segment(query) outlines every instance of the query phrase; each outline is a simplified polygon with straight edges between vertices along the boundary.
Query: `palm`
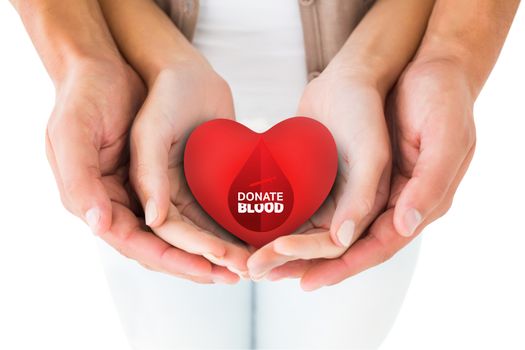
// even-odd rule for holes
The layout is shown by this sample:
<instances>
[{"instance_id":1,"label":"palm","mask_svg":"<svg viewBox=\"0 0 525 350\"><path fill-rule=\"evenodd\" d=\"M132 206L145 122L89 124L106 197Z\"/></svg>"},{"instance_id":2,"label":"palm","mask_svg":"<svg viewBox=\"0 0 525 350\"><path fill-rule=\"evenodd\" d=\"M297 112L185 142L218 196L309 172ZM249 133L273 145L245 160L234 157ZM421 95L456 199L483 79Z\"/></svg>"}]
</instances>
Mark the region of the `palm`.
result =
<instances>
[{"instance_id":1,"label":"palm","mask_svg":"<svg viewBox=\"0 0 525 350\"><path fill-rule=\"evenodd\" d=\"M208 120L216 118L234 118L234 110L232 97L228 85L215 75L210 76L201 72L188 72L187 77L180 73L176 77L168 76L162 77L158 80L153 93L157 91L184 91L183 95L179 93L170 96L163 94L158 94L161 100L157 100L158 104L163 106L163 112L166 117L177 121L171 122L172 128L169 132L173 136L169 154L168 176L170 185L170 213L178 220L182 219L195 227L214 234L228 241L243 244L240 240L226 231L205 213L195 199L188 187L183 170L183 155L185 141L191 131L200 124Z\"/></svg>"},{"instance_id":2,"label":"palm","mask_svg":"<svg viewBox=\"0 0 525 350\"><path fill-rule=\"evenodd\" d=\"M256 278L271 269L273 276L300 276L308 266L341 256L352 242L356 240L359 236L383 209L388 197L390 170L390 147L383 109L382 96L374 89L346 78L321 75L307 85L296 114L317 119L329 129L334 137L337 147L339 163L338 172L333 189L319 210L296 232L301 234L280 237L262 248L249 258L248 265ZM338 245L334 243L335 232L346 222L352 220L354 224L345 244Z\"/></svg>"},{"instance_id":3,"label":"palm","mask_svg":"<svg viewBox=\"0 0 525 350\"><path fill-rule=\"evenodd\" d=\"M472 99L461 76L455 73L450 65L436 62L407 69L409 73L402 76L389 101L388 116L390 120L394 155L393 178L389 206L393 207L397 203L409 180L414 179L404 195L409 195L415 183L427 171L439 172L443 167L459 171L446 186L424 185L426 191L433 191L432 195L442 199L434 209L435 213L427 218L432 221L445 213L449 208L455 192L473 156L475 133L472 112ZM441 169L428 161L444 158ZM435 152L435 148L439 148L439 152ZM429 168L429 164L437 168ZM401 198L402 203L407 198ZM456 153L461 153L458 158Z\"/></svg>"},{"instance_id":4,"label":"palm","mask_svg":"<svg viewBox=\"0 0 525 350\"><path fill-rule=\"evenodd\" d=\"M121 164L126 161L127 144L132 121L144 97L145 92L141 80L129 66L117 67L98 63L78 72L69 78L71 86L64 95L59 92L58 97L63 102L55 104L66 112L57 114L68 118L72 113L75 117L80 113L84 116L79 122L83 124L86 135L94 135L95 146L98 151L100 168L102 175L114 173Z\"/></svg>"},{"instance_id":5,"label":"palm","mask_svg":"<svg viewBox=\"0 0 525 350\"><path fill-rule=\"evenodd\" d=\"M188 187L184 174L183 154L186 140L193 129L205 121L216 118L234 118L233 100L227 83L221 78L207 65L191 63L174 71L164 71L156 79L149 92L146 100L133 125L131 140L131 160L130 175L134 188L141 200L150 226L157 235L174 246L189 253L206 256L209 260L220 266L227 266L233 271L245 271L249 249L238 239L223 229L206 214L196 201ZM154 222L149 219L148 204L152 199L155 204Z\"/></svg>"},{"instance_id":6,"label":"palm","mask_svg":"<svg viewBox=\"0 0 525 350\"><path fill-rule=\"evenodd\" d=\"M235 277L226 269L222 267L214 267L206 260L200 256L187 253L174 247L157 237L145 224L141 214L142 210L128 180L129 164L123 164L113 172L103 176L102 180L112 202L113 220L110 230L100 237L116 249L123 255L129 258L135 259L144 267L155 271L159 271L199 283L212 283L215 276L219 276L222 280L235 282Z\"/></svg>"},{"instance_id":7,"label":"palm","mask_svg":"<svg viewBox=\"0 0 525 350\"><path fill-rule=\"evenodd\" d=\"M286 273L302 277L301 283L303 287L310 290L325 285L331 285L387 260L412 240L425 226L445 213L451 205L454 194L467 169L475 148L475 134L472 116L472 99L463 74L455 67L446 62L433 62L407 68L390 97L387 106L393 150L393 161L391 191L386 210L371 225L365 237L357 242L340 258L288 269ZM400 229L406 229L403 225L403 214L410 205L423 210L424 220L410 236L399 235Z\"/></svg>"},{"instance_id":8,"label":"palm","mask_svg":"<svg viewBox=\"0 0 525 350\"><path fill-rule=\"evenodd\" d=\"M317 78L310 83L306 89L300 104L298 114L314 117L324 124L331 132L336 142L339 156L339 167L335 183L331 193L321 208L309 221L309 230L329 229L337 206L341 204L341 199L347 192L350 170L359 160L359 155L370 153L370 141L384 139L386 132L384 124L382 101L377 92L370 89L365 89L343 80L338 80L336 84L326 79ZM388 171L381 179L377 189L374 203L362 204L371 208L368 223L378 214L388 200L389 186Z\"/></svg>"},{"instance_id":9,"label":"palm","mask_svg":"<svg viewBox=\"0 0 525 350\"><path fill-rule=\"evenodd\" d=\"M102 182L112 202L113 221L110 231L100 236L124 255L136 259L144 267L167 273L201 283L209 283L213 281L214 276L219 276L225 281L234 281L236 277L223 267L212 267L209 262L200 256L187 253L162 240L145 225L143 210L130 182L130 164L128 143L131 126L135 118L138 103L143 101L143 87L141 81L135 73L130 71L130 78L126 87L122 86L118 89L113 84L110 92L119 92L120 104L101 103L101 107L108 107L108 110L101 110L103 130L108 131L102 134L100 153L100 161L102 173ZM90 89L99 103L103 94L106 101L119 101L110 93L102 94L102 90ZM176 198L181 198L181 202L177 203L179 208L186 205L187 200L181 192ZM173 182L178 182L181 178L174 175ZM181 191L186 187L180 185ZM102 96L96 96L100 92ZM188 211L189 207L182 212Z\"/></svg>"}]
</instances>

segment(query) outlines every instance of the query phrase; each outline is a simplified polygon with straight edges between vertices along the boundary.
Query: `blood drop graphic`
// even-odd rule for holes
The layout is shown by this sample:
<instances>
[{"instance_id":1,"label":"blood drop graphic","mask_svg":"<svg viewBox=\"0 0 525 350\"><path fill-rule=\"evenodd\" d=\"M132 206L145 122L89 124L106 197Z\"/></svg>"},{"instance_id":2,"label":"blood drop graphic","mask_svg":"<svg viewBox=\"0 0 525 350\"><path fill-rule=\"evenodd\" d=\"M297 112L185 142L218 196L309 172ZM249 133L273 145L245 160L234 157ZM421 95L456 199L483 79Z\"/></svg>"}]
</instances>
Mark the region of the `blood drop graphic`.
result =
<instances>
[{"instance_id":1,"label":"blood drop graphic","mask_svg":"<svg viewBox=\"0 0 525 350\"><path fill-rule=\"evenodd\" d=\"M265 144L262 137L253 152L233 182L229 192L229 207L232 214L239 224L250 230L263 232L271 230L281 225L290 215L293 205L293 192L289 182L281 169L276 163Z\"/></svg>"}]
</instances>

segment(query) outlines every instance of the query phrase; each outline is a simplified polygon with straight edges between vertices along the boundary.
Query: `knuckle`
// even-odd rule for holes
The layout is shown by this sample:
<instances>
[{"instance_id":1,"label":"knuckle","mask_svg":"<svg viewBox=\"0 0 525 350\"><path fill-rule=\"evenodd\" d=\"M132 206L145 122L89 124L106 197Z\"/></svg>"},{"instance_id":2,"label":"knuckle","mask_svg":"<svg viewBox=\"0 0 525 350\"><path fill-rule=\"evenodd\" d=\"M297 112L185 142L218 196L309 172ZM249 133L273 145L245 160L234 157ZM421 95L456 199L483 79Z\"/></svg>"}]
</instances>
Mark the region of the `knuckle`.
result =
<instances>
[{"instance_id":1,"label":"knuckle","mask_svg":"<svg viewBox=\"0 0 525 350\"><path fill-rule=\"evenodd\" d=\"M441 206L441 210L439 212L439 217L443 216L445 214L449 211L453 204L453 200L454 196L452 195L448 195L443 201Z\"/></svg>"},{"instance_id":2,"label":"knuckle","mask_svg":"<svg viewBox=\"0 0 525 350\"><path fill-rule=\"evenodd\" d=\"M376 240L379 246L377 250L376 251L376 258L377 264L381 264L391 259L392 258L396 251L394 248L387 243L376 237L374 239Z\"/></svg>"},{"instance_id":3,"label":"knuckle","mask_svg":"<svg viewBox=\"0 0 525 350\"><path fill-rule=\"evenodd\" d=\"M73 204L75 198L77 198L78 189L79 185L77 181L71 180L67 181L64 181L63 186L63 190L60 197L64 197L64 201L67 203L66 207L70 210L74 211Z\"/></svg>"},{"instance_id":4,"label":"knuckle","mask_svg":"<svg viewBox=\"0 0 525 350\"><path fill-rule=\"evenodd\" d=\"M135 188L143 190L147 188L149 176L149 170L147 165L143 163L137 163L133 168L132 172L131 173L131 181L133 185Z\"/></svg>"},{"instance_id":5,"label":"knuckle","mask_svg":"<svg viewBox=\"0 0 525 350\"><path fill-rule=\"evenodd\" d=\"M76 215L68 198L64 192L63 190L58 192L60 193L60 200L64 208L69 212Z\"/></svg>"},{"instance_id":6,"label":"knuckle","mask_svg":"<svg viewBox=\"0 0 525 350\"><path fill-rule=\"evenodd\" d=\"M355 208L360 217L363 217L367 215L372 211L374 203L373 204L373 199L369 196L361 198L355 202Z\"/></svg>"},{"instance_id":7,"label":"knuckle","mask_svg":"<svg viewBox=\"0 0 525 350\"><path fill-rule=\"evenodd\" d=\"M392 251L384 249L383 249L378 252L378 258L379 264L386 262L392 258L394 254Z\"/></svg>"},{"instance_id":8,"label":"knuckle","mask_svg":"<svg viewBox=\"0 0 525 350\"><path fill-rule=\"evenodd\" d=\"M118 253L127 258L133 260L131 256L129 254L124 247L125 246L115 246L117 247L113 247L117 250Z\"/></svg>"}]
</instances>

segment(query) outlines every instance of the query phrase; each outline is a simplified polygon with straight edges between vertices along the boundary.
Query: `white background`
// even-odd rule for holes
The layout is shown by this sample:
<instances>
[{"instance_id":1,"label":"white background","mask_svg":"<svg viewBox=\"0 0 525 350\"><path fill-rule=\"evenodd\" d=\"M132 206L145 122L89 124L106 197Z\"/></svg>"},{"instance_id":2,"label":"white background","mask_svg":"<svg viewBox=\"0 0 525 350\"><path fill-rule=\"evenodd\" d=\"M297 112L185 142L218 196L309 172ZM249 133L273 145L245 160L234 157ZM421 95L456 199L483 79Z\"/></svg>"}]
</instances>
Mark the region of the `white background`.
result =
<instances>
[{"instance_id":1,"label":"white background","mask_svg":"<svg viewBox=\"0 0 525 350\"><path fill-rule=\"evenodd\" d=\"M419 263L399 318L382 349L525 349L525 145L525 9L521 6L500 58L476 105L478 140L476 155L448 214L426 230ZM86 226L63 209L45 156L44 133L46 122L54 101L53 87L15 12L7 1L0 1L0 298L0 349L104 349L125 350L129 349L110 297L94 240Z\"/></svg>"}]
</instances>

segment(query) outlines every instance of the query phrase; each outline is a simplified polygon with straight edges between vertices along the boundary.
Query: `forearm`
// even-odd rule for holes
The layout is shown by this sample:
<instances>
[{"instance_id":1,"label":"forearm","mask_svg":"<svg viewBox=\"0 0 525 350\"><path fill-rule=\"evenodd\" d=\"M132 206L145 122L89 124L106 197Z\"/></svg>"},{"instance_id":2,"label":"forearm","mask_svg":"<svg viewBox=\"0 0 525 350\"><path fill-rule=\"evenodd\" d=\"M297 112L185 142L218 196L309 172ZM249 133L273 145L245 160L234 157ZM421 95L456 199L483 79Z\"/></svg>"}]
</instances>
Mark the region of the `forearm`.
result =
<instances>
[{"instance_id":1,"label":"forearm","mask_svg":"<svg viewBox=\"0 0 525 350\"><path fill-rule=\"evenodd\" d=\"M383 96L388 92L404 68L414 55L423 35L435 0L378 0L352 33L340 51L329 64L328 69L339 74L346 74L369 82L377 86Z\"/></svg>"},{"instance_id":2,"label":"forearm","mask_svg":"<svg viewBox=\"0 0 525 350\"><path fill-rule=\"evenodd\" d=\"M416 62L440 61L451 61L459 65L465 73L471 89L473 96L477 96L481 89L497 59L519 4L519 0L464 0L460 1L452 0L437 0L436 5L433 11L426 34L416 56Z\"/></svg>"},{"instance_id":3,"label":"forearm","mask_svg":"<svg viewBox=\"0 0 525 350\"><path fill-rule=\"evenodd\" d=\"M107 21L120 49L128 61L139 73L148 85L151 86L160 72L171 67L184 62L206 62L202 55L194 48L160 8L152 0L99 0Z\"/></svg>"},{"instance_id":4,"label":"forearm","mask_svg":"<svg viewBox=\"0 0 525 350\"><path fill-rule=\"evenodd\" d=\"M46 68L56 85L63 79L66 72L74 65L83 60L116 60L119 56L118 50L110 34L99 6L96 0L78 0L73 3L68 1L58 0L12 0L13 4L17 10Z\"/></svg>"}]
</instances>

